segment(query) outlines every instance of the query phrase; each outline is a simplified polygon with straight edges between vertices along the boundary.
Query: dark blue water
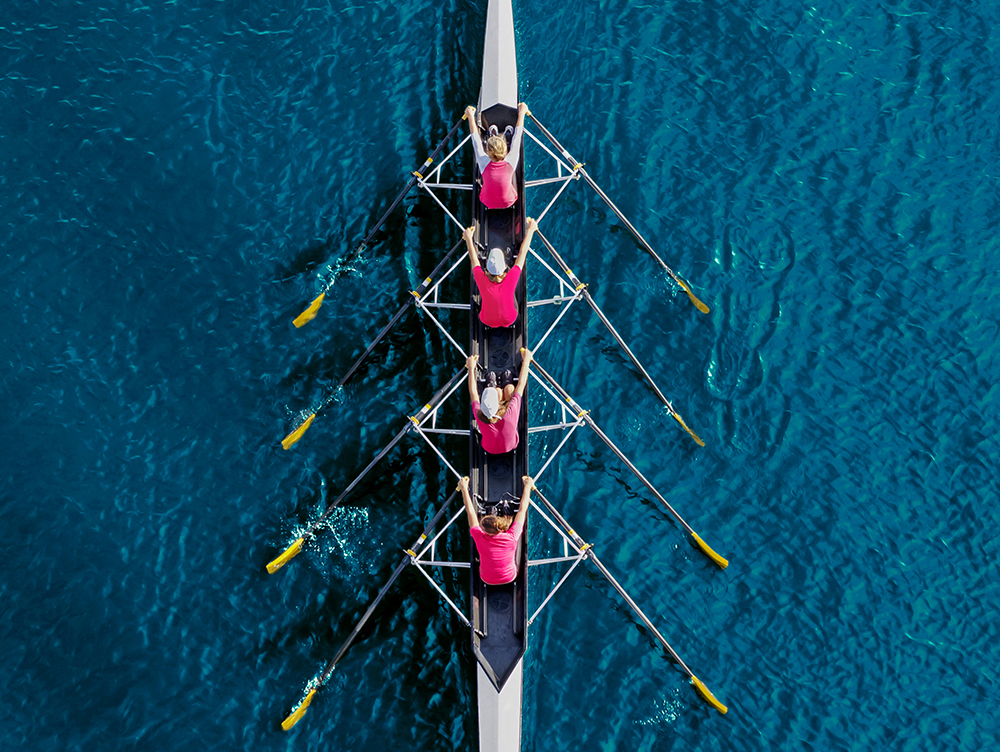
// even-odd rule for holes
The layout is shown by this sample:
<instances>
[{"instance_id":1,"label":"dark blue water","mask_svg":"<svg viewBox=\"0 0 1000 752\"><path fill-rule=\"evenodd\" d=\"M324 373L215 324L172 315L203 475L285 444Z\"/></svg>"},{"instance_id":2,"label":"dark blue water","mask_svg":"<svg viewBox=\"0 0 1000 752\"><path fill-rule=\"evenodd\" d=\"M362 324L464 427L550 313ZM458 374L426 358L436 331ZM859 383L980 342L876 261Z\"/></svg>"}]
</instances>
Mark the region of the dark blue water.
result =
<instances>
[{"instance_id":1,"label":"dark blue water","mask_svg":"<svg viewBox=\"0 0 1000 752\"><path fill-rule=\"evenodd\" d=\"M542 485L697 674L731 710L722 717L706 706L593 569L576 574L534 625L525 671L525 750L984 750L998 747L998 626L998 215L1000 10L994 3L678 2L641 6L617 0L564 8L525 0L515 6L522 96L713 310L700 316L583 184L573 186L542 227L706 446L698 449L659 405L593 316L579 305L538 356L709 544L732 561L719 571L595 437L579 430ZM23 750L473 749L477 737L469 635L414 572L407 572L292 734L277 725L350 630L452 481L422 442L408 438L347 501L322 537L276 576L262 570L462 363L431 323L412 314L290 453L278 445L301 411L314 408L458 234L427 199L411 195L366 254L353 253L358 241L477 93L485 8L472 3L58 2L14 1L0 10L0 172L4 458L0 478L0 748ZM290 323L331 275L336 280L316 321L297 331ZM530 446L539 463L555 442L538 435ZM532 312L532 331L540 333L552 314ZM462 316L444 316L464 343ZM463 467L461 442L443 445ZM547 292L538 266L531 294Z\"/></svg>"}]
</instances>

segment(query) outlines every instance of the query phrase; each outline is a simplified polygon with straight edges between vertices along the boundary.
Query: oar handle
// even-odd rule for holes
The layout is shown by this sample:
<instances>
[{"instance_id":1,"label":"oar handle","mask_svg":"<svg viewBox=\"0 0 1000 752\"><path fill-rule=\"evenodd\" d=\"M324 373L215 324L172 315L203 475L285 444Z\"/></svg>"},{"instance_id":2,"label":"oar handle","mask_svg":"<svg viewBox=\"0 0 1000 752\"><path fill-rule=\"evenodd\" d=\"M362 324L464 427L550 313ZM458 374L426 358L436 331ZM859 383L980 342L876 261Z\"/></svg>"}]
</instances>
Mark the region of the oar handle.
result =
<instances>
[{"instance_id":1,"label":"oar handle","mask_svg":"<svg viewBox=\"0 0 1000 752\"><path fill-rule=\"evenodd\" d=\"M547 139L548 138L570 164L572 169L580 174L603 201L615 214L630 232L643 249L654 258L673 280L677 284L682 288L699 311L707 314L711 309L695 296L689 285L682 280L663 260L646 240L590 176L584 168L582 162L578 162L563 146L537 119L533 114L529 113L533 121Z\"/></svg>"}]
</instances>

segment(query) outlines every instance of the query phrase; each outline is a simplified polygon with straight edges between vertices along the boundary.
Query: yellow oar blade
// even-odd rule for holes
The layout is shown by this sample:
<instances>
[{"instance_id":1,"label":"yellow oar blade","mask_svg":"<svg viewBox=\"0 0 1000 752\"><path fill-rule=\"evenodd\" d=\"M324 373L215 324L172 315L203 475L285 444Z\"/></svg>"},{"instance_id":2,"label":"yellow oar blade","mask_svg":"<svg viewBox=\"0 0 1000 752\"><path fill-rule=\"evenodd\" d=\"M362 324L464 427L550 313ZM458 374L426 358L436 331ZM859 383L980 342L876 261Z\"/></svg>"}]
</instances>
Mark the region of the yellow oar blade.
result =
<instances>
[{"instance_id":1,"label":"yellow oar blade","mask_svg":"<svg viewBox=\"0 0 1000 752\"><path fill-rule=\"evenodd\" d=\"M724 570L729 565L729 561L715 552L714 550L703 541L697 533L692 532L692 535L700 549L717 565Z\"/></svg>"},{"instance_id":2,"label":"yellow oar blade","mask_svg":"<svg viewBox=\"0 0 1000 752\"><path fill-rule=\"evenodd\" d=\"M311 413L308 417L301 425L283 439L281 443L284 449L287 450L293 445L298 442L311 425L316 416L316 413Z\"/></svg>"},{"instance_id":3,"label":"yellow oar blade","mask_svg":"<svg viewBox=\"0 0 1000 752\"><path fill-rule=\"evenodd\" d=\"M692 291L689 286L682 282L678 282L691 301L700 312L704 314L709 314L710 308L697 297Z\"/></svg>"},{"instance_id":4,"label":"yellow oar blade","mask_svg":"<svg viewBox=\"0 0 1000 752\"><path fill-rule=\"evenodd\" d=\"M690 429L678 413L674 412L670 413L681 426L695 441L698 445L704 447L705 445L704 441Z\"/></svg>"},{"instance_id":5,"label":"yellow oar blade","mask_svg":"<svg viewBox=\"0 0 1000 752\"><path fill-rule=\"evenodd\" d=\"M304 537L299 537L278 557L267 564L267 571L271 575L281 568L301 551L304 541Z\"/></svg>"},{"instance_id":6,"label":"yellow oar blade","mask_svg":"<svg viewBox=\"0 0 1000 752\"><path fill-rule=\"evenodd\" d=\"M283 720L281 726L284 731L288 731L300 720L307 710L317 690L313 688L305 697L298 707L287 717Z\"/></svg>"},{"instance_id":7,"label":"yellow oar blade","mask_svg":"<svg viewBox=\"0 0 1000 752\"><path fill-rule=\"evenodd\" d=\"M296 318L294 319L293 323L296 328L300 328L307 323L315 318L325 296L325 292L316 297L312 302L309 307Z\"/></svg>"},{"instance_id":8,"label":"yellow oar blade","mask_svg":"<svg viewBox=\"0 0 1000 752\"><path fill-rule=\"evenodd\" d=\"M691 680L699 694L721 714L727 714L728 708L716 698L698 678L692 675Z\"/></svg>"}]
</instances>

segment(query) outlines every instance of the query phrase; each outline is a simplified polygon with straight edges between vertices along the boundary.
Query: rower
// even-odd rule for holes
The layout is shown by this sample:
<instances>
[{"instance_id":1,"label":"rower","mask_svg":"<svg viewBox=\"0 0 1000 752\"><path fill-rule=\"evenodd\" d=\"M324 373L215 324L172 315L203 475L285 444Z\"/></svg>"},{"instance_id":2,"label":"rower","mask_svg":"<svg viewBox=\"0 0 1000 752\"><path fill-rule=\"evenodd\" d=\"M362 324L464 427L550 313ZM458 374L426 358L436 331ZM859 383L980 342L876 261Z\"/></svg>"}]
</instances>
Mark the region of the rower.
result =
<instances>
[{"instance_id":1,"label":"rower","mask_svg":"<svg viewBox=\"0 0 1000 752\"><path fill-rule=\"evenodd\" d=\"M533 479L528 476L523 476L523 490L518 510L513 519L509 516L485 515L480 519L469 492L469 477L465 476L459 481L458 488L461 492L467 513L468 522L480 559L480 577L486 585L501 585L514 581L517 576L516 550L528 514L530 492L533 486Z\"/></svg>"},{"instance_id":2,"label":"rower","mask_svg":"<svg viewBox=\"0 0 1000 752\"><path fill-rule=\"evenodd\" d=\"M482 188L480 192L480 200L488 209L501 209L513 206L518 197L514 179L520 157L524 118L529 111L524 102L518 104L518 113L516 125L512 130L508 125L504 135L500 135L495 126L490 126L489 135L484 146L475 118L476 110L470 105L466 110L477 165L482 176ZM506 138L509 133L510 143Z\"/></svg>"},{"instance_id":3,"label":"rower","mask_svg":"<svg viewBox=\"0 0 1000 752\"><path fill-rule=\"evenodd\" d=\"M474 355L467 358L468 384L473 414L482 437L482 449L489 454L501 454L510 452L516 448L519 442L518 423L523 396L528 380L528 370L531 359L530 351L525 350L516 387L511 384L506 384L502 387L495 383L496 375L491 373L481 400L475 373L478 356Z\"/></svg>"},{"instance_id":4,"label":"rower","mask_svg":"<svg viewBox=\"0 0 1000 752\"><path fill-rule=\"evenodd\" d=\"M481 296L480 319L485 326L495 328L511 326L516 320L518 314L515 297L517 285L524 267L533 234L537 229L536 219L528 218L526 232L512 268L508 269L503 249L495 247L489 251L485 270L481 263L473 239L475 227L467 227L463 234L466 244L475 282Z\"/></svg>"}]
</instances>

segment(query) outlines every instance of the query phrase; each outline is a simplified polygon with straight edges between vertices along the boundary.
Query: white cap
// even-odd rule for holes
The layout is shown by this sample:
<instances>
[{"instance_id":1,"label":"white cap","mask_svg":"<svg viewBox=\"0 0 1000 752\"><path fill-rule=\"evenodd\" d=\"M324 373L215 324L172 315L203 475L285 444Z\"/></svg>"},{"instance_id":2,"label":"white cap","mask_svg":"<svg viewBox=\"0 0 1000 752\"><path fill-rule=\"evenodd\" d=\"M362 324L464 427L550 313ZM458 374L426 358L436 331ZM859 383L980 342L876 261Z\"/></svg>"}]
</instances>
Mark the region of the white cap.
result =
<instances>
[{"instance_id":1,"label":"white cap","mask_svg":"<svg viewBox=\"0 0 1000 752\"><path fill-rule=\"evenodd\" d=\"M486 267L487 272L495 276L499 276L505 273L507 267L503 250L496 247L490 250L487 260Z\"/></svg>"},{"instance_id":2,"label":"white cap","mask_svg":"<svg viewBox=\"0 0 1000 752\"><path fill-rule=\"evenodd\" d=\"M480 404L482 411L488 419L492 420L497 414L500 404L499 391L494 387L487 387L484 392Z\"/></svg>"}]
</instances>

